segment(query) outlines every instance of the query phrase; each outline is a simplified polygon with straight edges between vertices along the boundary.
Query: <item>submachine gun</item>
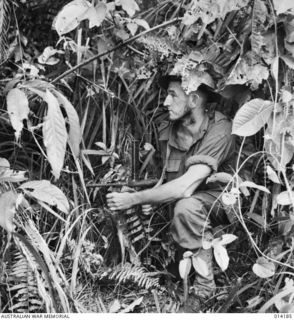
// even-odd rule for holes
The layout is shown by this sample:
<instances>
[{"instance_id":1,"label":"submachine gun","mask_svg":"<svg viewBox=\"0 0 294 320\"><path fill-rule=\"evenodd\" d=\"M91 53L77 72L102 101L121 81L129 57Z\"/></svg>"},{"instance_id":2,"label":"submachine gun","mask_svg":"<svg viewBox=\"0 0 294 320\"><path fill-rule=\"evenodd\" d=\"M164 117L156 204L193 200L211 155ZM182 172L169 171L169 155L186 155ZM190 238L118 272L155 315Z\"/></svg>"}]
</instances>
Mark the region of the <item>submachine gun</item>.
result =
<instances>
[{"instance_id":1,"label":"submachine gun","mask_svg":"<svg viewBox=\"0 0 294 320\"><path fill-rule=\"evenodd\" d=\"M152 240L152 229L150 226L150 215L153 213L151 208L146 209L146 206L136 206L129 209L120 211L111 212L112 218L116 225L118 238L120 243L122 263L124 263L126 258L125 254L127 249L131 262L136 263L140 262L140 255L148 246L148 245ZM123 192L127 188L127 192L135 192L141 189L153 187L160 183L158 179L147 179L139 180L140 164L139 152L140 140L133 140L132 145L131 174L129 178L124 181L112 181L104 183L92 183L87 185L88 188L110 188L111 186L112 191ZM143 168L147 159L151 157L155 150L151 150L147 156L142 166Z\"/></svg>"}]
</instances>

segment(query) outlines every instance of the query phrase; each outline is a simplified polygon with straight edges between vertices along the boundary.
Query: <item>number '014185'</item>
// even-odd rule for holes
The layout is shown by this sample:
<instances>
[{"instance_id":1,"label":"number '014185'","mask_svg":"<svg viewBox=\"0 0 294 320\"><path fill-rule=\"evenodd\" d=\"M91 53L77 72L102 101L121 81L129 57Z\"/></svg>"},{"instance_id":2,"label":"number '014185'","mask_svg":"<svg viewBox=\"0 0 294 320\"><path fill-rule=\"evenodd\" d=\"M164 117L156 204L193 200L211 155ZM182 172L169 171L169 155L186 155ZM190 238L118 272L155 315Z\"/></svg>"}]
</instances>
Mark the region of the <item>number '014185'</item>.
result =
<instances>
[{"instance_id":1,"label":"number '014185'","mask_svg":"<svg viewBox=\"0 0 294 320\"><path fill-rule=\"evenodd\" d=\"M282 313L280 314L274 314L274 318L277 319L292 319L292 314L286 314L288 313L282 314Z\"/></svg>"}]
</instances>

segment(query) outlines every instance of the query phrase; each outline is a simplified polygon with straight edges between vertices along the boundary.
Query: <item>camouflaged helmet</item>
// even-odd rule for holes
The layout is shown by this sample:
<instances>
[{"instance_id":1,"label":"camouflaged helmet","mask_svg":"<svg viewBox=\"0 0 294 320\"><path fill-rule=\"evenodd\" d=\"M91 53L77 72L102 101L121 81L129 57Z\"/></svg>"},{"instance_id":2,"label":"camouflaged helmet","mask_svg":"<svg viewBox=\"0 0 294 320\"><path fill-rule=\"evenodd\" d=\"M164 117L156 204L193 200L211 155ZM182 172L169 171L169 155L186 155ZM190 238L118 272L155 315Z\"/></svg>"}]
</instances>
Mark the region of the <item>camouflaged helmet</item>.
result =
<instances>
[{"instance_id":1,"label":"camouflaged helmet","mask_svg":"<svg viewBox=\"0 0 294 320\"><path fill-rule=\"evenodd\" d=\"M216 102L220 100L221 96L215 90L215 83L213 79L210 74L205 71L195 71L193 70L183 76L181 75L171 74L160 77L158 83L162 89L167 90L170 82L176 81L181 82L181 85L186 93L188 94L199 89L206 92L208 96L208 102Z\"/></svg>"}]
</instances>

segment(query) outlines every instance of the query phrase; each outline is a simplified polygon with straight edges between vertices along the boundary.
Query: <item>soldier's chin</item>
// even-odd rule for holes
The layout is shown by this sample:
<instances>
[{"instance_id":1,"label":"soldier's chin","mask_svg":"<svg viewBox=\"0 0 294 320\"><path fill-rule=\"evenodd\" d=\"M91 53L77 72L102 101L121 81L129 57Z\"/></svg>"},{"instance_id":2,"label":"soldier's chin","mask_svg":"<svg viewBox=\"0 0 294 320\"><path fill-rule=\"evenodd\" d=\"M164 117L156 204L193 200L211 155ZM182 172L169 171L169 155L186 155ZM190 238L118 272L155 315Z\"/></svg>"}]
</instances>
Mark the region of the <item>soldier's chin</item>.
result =
<instances>
[{"instance_id":1,"label":"soldier's chin","mask_svg":"<svg viewBox=\"0 0 294 320\"><path fill-rule=\"evenodd\" d=\"M175 121L176 119L177 118L173 115L169 113L169 120L171 121Z\"/></svg>"}]
</instances>

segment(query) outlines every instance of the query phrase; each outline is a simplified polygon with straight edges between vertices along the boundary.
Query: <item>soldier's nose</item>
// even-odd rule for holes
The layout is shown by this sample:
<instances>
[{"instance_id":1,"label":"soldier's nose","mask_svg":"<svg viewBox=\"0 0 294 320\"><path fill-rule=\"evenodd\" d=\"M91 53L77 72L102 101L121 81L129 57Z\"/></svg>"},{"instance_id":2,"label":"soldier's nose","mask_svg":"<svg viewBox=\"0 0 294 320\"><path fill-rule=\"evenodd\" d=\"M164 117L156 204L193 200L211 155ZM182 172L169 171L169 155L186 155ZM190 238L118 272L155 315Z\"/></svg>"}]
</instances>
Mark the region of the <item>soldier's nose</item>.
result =
<instances>
[{"instance_id":1,"label":"soldier's nose","mask_svg":"<svg viewBox=\"0 0 294 320\"><path fill-rule=\"evenodd\" d=\"M163 104L165 106L169 106L171 103L171 97L172 96L168 95L165 100Z\"/></svg>"}]
</instances>

